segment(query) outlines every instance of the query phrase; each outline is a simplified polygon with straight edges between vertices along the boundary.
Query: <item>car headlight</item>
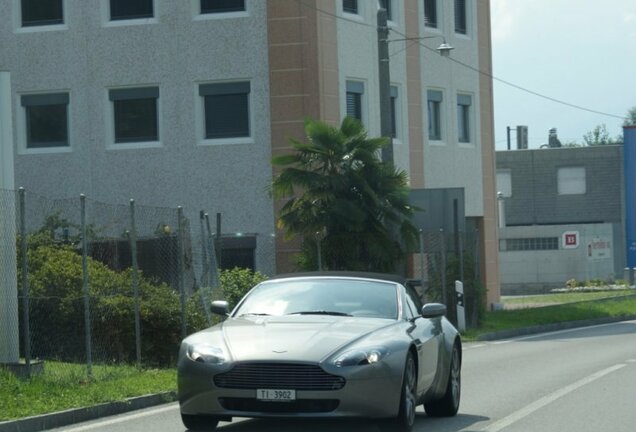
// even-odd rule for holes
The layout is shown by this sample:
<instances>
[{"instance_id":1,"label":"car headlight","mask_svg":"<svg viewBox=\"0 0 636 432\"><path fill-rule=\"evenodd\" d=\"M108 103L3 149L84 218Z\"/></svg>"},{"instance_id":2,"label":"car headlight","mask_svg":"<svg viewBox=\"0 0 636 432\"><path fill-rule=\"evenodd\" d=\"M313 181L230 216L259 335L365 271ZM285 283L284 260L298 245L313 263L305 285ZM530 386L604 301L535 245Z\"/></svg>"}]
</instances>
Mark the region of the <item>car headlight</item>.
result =
<instances>
[{"instance_id":1,"label":"car headlight","mask_svg":"<svg viewBox=\"0 0 636 432\"><path fill-rule=\"evenodd\" d=\"M223 349L215 346L204 344L194 344L187 347L187 357L196 362L220 365L223 364L227 361L227 357Z\"/></svg>"},{"instance_id":2,"label":"car headlight","mask_svg":"<svg viewBox=\"0 0 636 432\"><path fill-rule=\"evenodd\" d=\"M373 364L379 362L388 355L389 351L386 347L373 347L371 348L367 348L351 350L347 351L335 358L334 362L337 367L342 367Z\"/></svg>"}]
</instances>

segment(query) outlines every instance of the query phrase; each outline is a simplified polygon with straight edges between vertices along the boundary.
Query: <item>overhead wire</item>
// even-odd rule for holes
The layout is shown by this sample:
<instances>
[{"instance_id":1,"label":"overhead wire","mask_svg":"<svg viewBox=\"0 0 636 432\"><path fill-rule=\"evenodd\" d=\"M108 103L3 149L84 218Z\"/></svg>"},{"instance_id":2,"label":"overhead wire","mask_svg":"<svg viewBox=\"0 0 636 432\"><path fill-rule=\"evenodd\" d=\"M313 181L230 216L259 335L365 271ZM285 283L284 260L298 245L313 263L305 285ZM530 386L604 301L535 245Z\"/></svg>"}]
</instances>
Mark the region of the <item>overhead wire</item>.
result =
<instances>
[{"instance_id":1,"label":"overhead wire","mask_svg":"<svg viewBox=\"0 0 636 432\"><path fill-rule=\"evenodd\" d=\"M500 83L543 99L572 108L608 117L624 120L626 117L589 108L546 95L524 87L498 77L489 72L485 71L449 56L443 58L489 78ZM377 30L377 26L360 21L351 19L326 11L315 6L306 3L302 0L296 0L296 2L303 6L323 14L334 18ZM417 40L393 28L388 27L390 31L415 42L402 49L389 55L390 58L406 50L416 43L429 51L437 53L436 49L428 46Z\"/></svg>"}]
</instances>

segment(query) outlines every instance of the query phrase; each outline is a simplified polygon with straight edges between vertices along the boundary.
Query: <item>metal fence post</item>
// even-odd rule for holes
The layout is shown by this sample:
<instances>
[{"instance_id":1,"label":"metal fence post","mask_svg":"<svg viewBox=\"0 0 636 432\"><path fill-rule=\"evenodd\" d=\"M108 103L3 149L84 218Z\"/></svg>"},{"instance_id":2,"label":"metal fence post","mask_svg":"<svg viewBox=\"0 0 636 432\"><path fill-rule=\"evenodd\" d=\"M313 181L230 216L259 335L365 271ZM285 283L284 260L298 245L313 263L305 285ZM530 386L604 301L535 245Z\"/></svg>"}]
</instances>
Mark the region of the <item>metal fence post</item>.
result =
<instances>
[{"instance_id":1,"label":"metal fence post","mask_svg":"<svg viewBox=\"0 0 636 432\"><path fill-rule=\"evenodd\" d=\"M443 229L440 229L440 236L441 246L440 250L441 258L441 282L442 288L441 286L442 296L442 301L448 308L446 277L446 249L444 231Z\"/></svg>"},{"instance_id":2,"label":"metal fence post","mask_svg":"<svg viewBox=\"0 0 636 432\"><path fill-rule=\"evenodd\" d=\"M202 209L199 214L200 215L199 219L200 223L201 238L203 273L201 280L203 286L208 287L210 286L210 281L209 264L207 255L206 240L204 222L205 224L205 213Z\"/></svg>"},{"instance_id":3,"label":"metal fence post","mask_svg":"<svg viewBox=\"0 0 636 432\"><path fill-rule=\"evenodd\" d=\"M181 307L181 328L182 338L185 338L187 334L186 319L186 310L185 287L185 274L184 251L185 247L184 243L183 222L183 209L180 205L177 209L178 227L177 231L178 239L178 253L179 257L178 261L179 269L179 283Z\"/></svg>"},{"instance_id":4,"label":"metal fence post","mask_svg":"<svg viewBox=\"0 0 636 432\"><path fill-rule=\"evenodd\" d=\"M321 241L321 237L320 232L316 232L316 236L317 255L317 259L318 271L322 271L322 260Z\"/></svg>"},{"instance_id":5,"label":"metal fence post","mask_svg":"<svg viewBox=\"0 0 636 432\"><path fill-rule=\"evenodd\" d=\"M422 295L426 297L425 285L424 283L425 279L424 258L424 247L423 230L419 228L418 237L419 244L420 264L420 281L421 285Z\"/></svg>"},{"instance_id":6,"label":"metal fence post","mask_svg":"<svg viewBox=\"0 0 636 432\"><path fill-rule=\"evenodd\" d=\"M21 267L22 275L21 279L22 283L23 311L23 338L25 362L27 371L27 377L31 377L31 352L30 329L30 312L28 272L27 247L26 214L25 216L25 189L20 186L19 191L20 225L20 247L22 263Z\"/></svg>"},{"instance_id":7,"label":"metal fence post","mask_svg":"<svg viewBox=\"0 0 636 432\"><path fill-rule=\"evenodd\" d=\"M86 198L84 194L81 194L80 197L82 248L82 263L83 283L84 305L85 342L87 369L87 375L92 377L92 357L91 334L90 304L89 301L89 281L87 255L88 255L88 244L86 224Z\"/></svg>"},{"instance_id":8,"label":"metal fence post","mask_svg":"<svg viewBox=\"0 0 636 432\"><path fill-rule=\"evenodd\" d=\"M465 281L464 270L464 241L463 236L464 238L465 233L459 233L458 241L459 243L459 249L458 253L459 261L459 276L462 283L466 282Z\"/></svg>"},{"instance_id":9,"label":"metal fence post","mask_svg":"<svg viewBox=\"0 0 636 432\"><path fill-rule=\"evenodd\" d=\"M135 214L135 204L134 199L130 199L130 213L131 223L129 235L129 239L131 251L132 265L132 282L134 301L135 331L136 357L138 367L141 367L141 340L140 317L139 290L139 285L137 253L137 238Z\"/></svg>"}]
</instances>

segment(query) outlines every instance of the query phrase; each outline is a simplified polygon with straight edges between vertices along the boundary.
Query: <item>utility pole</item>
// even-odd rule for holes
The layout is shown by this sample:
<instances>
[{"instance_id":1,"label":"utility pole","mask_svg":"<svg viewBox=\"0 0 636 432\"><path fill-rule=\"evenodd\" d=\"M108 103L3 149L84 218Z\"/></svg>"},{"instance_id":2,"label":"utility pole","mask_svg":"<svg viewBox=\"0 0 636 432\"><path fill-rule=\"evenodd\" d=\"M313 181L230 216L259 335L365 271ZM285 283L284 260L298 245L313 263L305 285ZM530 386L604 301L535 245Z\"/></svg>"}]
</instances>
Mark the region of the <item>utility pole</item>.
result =
<instances>
[{"instance_id":1,"label":"utility pole","mask_svg":"<svg viewBox=\"0 0 636 432\"><path fill-rule=\"evenodd\" d=\"M394 159L391 117L390 82L390 67L388 45L389 28L387 23L388 19L387 11L381 7L377 13L378 50L379 84L379 91L381 136L385 137L389 139L389 144L382 149L382 157L383 161L393 163Z\"/></svg>"},{"instance_id":2,"label":"utility pole","mask_svg":"<svg viewBox=\"0 0 636 432\"><path fill-rule=\"evenodd\" d=\"M19 327L17 281L15 206L13 143L11 95L10 73L0 71L0 195L5 195L10 199L0 201L0 359L0 363L19 363Z\"/></svg>"}]
</instances>

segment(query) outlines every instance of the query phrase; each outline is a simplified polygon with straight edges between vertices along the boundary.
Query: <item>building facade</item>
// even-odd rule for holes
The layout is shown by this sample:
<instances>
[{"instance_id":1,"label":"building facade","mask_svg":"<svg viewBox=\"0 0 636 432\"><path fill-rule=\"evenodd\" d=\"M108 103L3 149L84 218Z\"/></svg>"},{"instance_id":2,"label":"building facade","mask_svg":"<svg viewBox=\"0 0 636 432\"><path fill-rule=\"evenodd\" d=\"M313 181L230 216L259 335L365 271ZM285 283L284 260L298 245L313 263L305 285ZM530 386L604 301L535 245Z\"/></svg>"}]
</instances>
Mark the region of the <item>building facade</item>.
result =
<instances>
[{"instance_id":1,"label":"building facade","mask_svg":"<svg viewBox=\"0 0 636 432\"><path fill-rule=\"evenodd\" d=\"M378 2L367 0L185 0L10 0L0 3L0 70L10 72L16 185L48 196L65 197L82 194L111 203L134 198L138 203L156 206L183 206L187 216L195 221L200 209L224 215L222 234L230 245L238 232L244 248L253 249L253 267L267 274L292 270L291 258L298 247L275 234L276 205L266 190L272 178L271 156L289 151L288 138L303 139L303 122L307 116L338 125L346 114L361 118L372 137L380 135L379 82L378 63L389 60L394 162L409 173L412 188L465 188L465 214L481 232L482 277L493 299L498 297L497 245L492 104L491 59L489 2L485 0L387 0ZM378 59L377 12L380 5L389 13L389 59ZM443 40L454 47L449 58L443 57L435 49Z\"/></svg>"},{"instance_id":2,"label":"building facade","mask_svg":"<svg viewBox=\"0 0 636 432\"><path fill-rule=\"evenodd\" d=\"M596 146L576 148L551 148L536 150L498 151L497 156L497 182L504 204L502 227L500 231L500 264L502 291L508 294L520 290L541 291L564 286L569 279L581 281L596 279L605 281L623 278L623 269L625 265L625 250L623 216L623 146Z\"/></svg>"}]
</instances>

